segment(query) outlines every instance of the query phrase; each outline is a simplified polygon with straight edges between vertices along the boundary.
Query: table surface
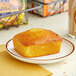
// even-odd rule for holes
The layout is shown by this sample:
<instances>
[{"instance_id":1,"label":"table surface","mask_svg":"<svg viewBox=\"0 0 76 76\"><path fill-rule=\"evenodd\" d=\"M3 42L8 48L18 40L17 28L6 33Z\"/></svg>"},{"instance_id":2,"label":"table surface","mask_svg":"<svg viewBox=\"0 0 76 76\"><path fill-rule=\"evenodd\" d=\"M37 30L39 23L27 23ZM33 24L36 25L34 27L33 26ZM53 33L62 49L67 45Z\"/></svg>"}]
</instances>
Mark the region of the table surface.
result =
<instances>
[{"instance_id":1,"label":"table surface","mask_svg":"<svg viewBox=\"0 0 76 76\"><path fill-rule=\"evenodd\" d=\"M28 17L29 21L28 25L22 25L17 28L13 27L8 30L4 30L6 29L0 31L0 44L5 44L9 39L13 39L11 38L18 33L25 31L32 28L40 28L49 29L57 33L64 38L68 39L69 40L76 46L76 39L72 39L72 38L68 36L68 12L64 12L64 13L59 14L52 16L51 16L44 18L36 15L30 14L28 14L29 18ZM71 58L68 59L61 62L56 63L52 64L41 65L41 66L54 73L53 76L76 76L76 59L75 61L76 57L75 59L76 55L75 57L76 50L73 55L72 54Z\"/></svg>"}]
</instances>

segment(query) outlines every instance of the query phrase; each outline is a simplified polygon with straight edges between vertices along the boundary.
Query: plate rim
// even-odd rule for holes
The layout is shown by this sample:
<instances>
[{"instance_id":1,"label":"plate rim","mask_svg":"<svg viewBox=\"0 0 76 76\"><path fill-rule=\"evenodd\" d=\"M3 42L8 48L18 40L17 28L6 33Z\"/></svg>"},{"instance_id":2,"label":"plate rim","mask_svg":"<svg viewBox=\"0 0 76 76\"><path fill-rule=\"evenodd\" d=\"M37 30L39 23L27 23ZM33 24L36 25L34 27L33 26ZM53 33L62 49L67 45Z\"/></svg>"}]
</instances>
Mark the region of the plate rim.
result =
<instances>
[{"instance_id":1,"label":"plate rim","mask_svg":"<svg viewBox=\"0 0 76 76\"><path fill-rule=\"evenodd\" d=\"M64 38L63 39L69 42L69 44L70 42L73 47L72 51L68 54L64 56L58 58L48 59L40 59L42 60L38 59L37 60L35 59L30 59L26 57L21 56L23 57L21 57L15 54L10 51L9 51L7 47L8 47L8 43L12 40L14 39L12 39L8 40L6 44L6 46L7 52L8 52L13 55L17 57L19 57L23 59L33 60L38 61L46 61L53 60L57 60L65 58L69 56L74 52L75 48L74 44L70 41ZM18 54L20 55L19 52Z\"/></svg>"}]
</instances>

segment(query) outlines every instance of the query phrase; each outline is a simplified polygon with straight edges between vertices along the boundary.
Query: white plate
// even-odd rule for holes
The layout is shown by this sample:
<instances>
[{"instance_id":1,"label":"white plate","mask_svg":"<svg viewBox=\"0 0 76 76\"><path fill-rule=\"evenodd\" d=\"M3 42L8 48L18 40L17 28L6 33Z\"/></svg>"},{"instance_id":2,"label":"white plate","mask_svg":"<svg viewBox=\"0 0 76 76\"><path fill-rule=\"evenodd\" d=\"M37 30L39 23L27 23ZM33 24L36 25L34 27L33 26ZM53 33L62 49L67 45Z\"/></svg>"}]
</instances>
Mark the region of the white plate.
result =
<instances>
[{"instance_id":1,"label":"white plate","mask_svg":"<svg viewBox=\"0 0 76 76\"><path fill-rule=\"evenodd\" d=\"M61 52L56 54L44 56L39 57L29 58L24 57L19 54L14 50L13 41L14 40L9 40L6 44L6 48L8 53L15 58L21 61L30 63L41 64L46 64L58 62L63 60L67 58L73 53L75 48L72 42L69 41L65 39L63 39L62 45L60 51Z\"/></svg>"}]
</instances>

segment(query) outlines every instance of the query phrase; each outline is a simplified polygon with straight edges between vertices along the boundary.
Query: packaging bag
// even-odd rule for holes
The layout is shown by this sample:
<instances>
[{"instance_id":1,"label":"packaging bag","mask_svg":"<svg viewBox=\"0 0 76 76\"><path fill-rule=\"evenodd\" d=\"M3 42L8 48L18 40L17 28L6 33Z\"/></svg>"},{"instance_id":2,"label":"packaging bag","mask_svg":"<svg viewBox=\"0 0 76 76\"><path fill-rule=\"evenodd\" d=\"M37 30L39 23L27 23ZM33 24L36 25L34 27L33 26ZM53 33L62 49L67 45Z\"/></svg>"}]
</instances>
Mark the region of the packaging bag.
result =
<instances>
[{"instance_id":1,"label":"packaging bag","mask_svg":"<svg viewBox=\"0 0 76 76\"><path fill-rule=\"evenodd\" d=\"M26 5L26 1L24 0L0 0L0 16L2 16L13 13L17 11L25 10L27 6ZM15 26L21 24L26 24L27 23L25 19L25 13L20 13L22 14L18 14L6 17L2 18L0 18L0 29L4 27L9 27L7 26L14 25Z\"/></svg>"},{"instance_id":2,"label":"packaging bag","mask_svg":"<svg viewBox=\"0 0 76 76\"><path fill-rule=\"evenodd\" d=\"M51 15L52 15L63 12L68 10L68 6L69 2L68 0L64 0L60 1L50 4L51 2L56 1L58 0L34 0L32 1L37 1L43 3L44 4L42 8L36 10L30 11L33 13L40 15L44 17ZM28 7L30 8L31 6L31 8L38 5L31 3L29 3Z\"/></svg>"}]
</instances>

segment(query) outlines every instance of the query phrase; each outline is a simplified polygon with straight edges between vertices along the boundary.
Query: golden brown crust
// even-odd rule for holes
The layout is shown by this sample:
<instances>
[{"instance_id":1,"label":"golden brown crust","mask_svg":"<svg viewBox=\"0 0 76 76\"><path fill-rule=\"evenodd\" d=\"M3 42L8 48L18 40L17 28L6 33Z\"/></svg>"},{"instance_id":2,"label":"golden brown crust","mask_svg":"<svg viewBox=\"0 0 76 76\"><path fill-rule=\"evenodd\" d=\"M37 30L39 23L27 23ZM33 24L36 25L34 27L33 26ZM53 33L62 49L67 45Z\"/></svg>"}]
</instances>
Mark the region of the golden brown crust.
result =
<instances>
[{"instance_id":1,"label":"golden brown crust","mask_svg":"<svg viewBox=\"0 0 76 76\"><path fill-rule=\"evenodd\" d=\"M61 40L62 42L62 39L59 35L55 33L50 30L47 30L39 28L33 28L35 29L31 29L24 32L20 33L15 36L14 35L13 41L15 39L19 41L25 46L36 45L38 45L41 44L39 45L52 42L56 41L60 41Z\"/></svg>"}]
</instances>

